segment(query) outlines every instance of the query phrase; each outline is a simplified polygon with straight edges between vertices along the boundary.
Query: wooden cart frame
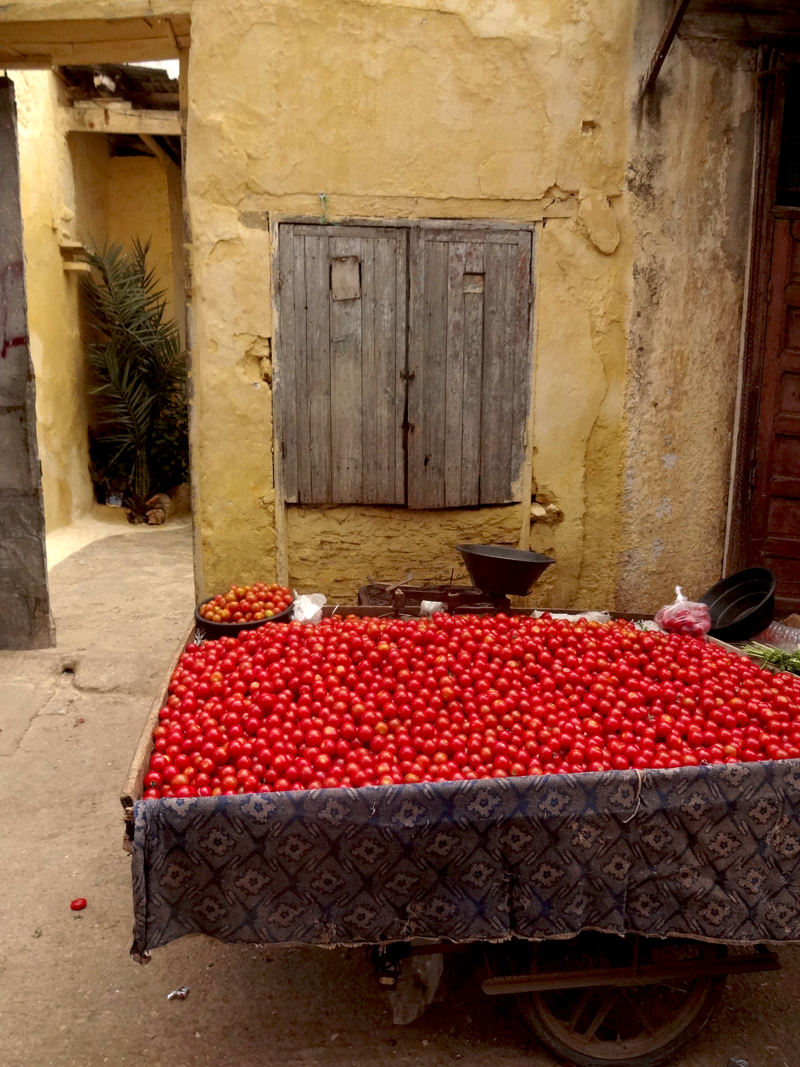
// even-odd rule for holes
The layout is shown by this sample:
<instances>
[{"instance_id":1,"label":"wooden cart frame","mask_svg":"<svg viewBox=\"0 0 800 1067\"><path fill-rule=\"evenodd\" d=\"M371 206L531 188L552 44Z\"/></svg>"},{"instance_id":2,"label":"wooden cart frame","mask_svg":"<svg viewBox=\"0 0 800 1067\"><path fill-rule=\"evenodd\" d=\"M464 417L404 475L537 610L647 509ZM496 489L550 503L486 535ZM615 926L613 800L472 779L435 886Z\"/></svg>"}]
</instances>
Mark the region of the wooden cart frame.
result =
<instances>
[{"instance_id":1,"label":"wooden cart frame","mask_svg":"<svg viewBox=\"0 0 800 1067\"><path fill-rule=\"evenodd\" d=\"M667 1061L705 1025L719 1002L726 976L780 969L777 955L758 945L754 951L729 954L727 946L682 938L664 942L635 935L626 937L588 932L570 940L552 940L524 945L522 963L511 954L487 945L484 957L489 975L481 986L488 996L514 995L530 1028L551 1051L583 1067L654 1067ZM132 852L135 802L141 799L152 746L152 736L173 672L185 647L197 639L194 622L179 644L148 713L121 794L125 832L122 847ZM372 951L377 980L386 990L395 988L404 958L425 954L458 951L465 946L445 942L375 946ZM384 607L340 606L324 608L324 613L368 617L398 617L396 611ZM635 1032L622 1037L614 1032L613 1013L621 1010ZM586 960L585 938L606 939ZM642 620L643 614L610 613L613 619ZM608 960L605 945L611 943L616 966ZM419 609L405 609L400 617L419 616ZM512 609L512 614L532 615L535 609ZM667 945L666 959L659 953L658 945ZM582 614L578 611L552 612L556 614Z\"/></svg>"}]
</instances>

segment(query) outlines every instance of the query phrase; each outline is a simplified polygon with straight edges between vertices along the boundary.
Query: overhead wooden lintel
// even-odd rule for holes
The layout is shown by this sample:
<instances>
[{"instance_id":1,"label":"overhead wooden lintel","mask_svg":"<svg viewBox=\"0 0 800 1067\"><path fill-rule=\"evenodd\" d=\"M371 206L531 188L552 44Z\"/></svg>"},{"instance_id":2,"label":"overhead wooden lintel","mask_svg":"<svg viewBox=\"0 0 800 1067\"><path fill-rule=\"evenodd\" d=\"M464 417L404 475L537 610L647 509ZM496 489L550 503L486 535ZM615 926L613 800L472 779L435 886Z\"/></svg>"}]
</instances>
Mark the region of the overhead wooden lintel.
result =
<instances>
[{"instance_id":1,"label":"overhead wooden lintel","mask_svg":"<svg viewBox=\"0 0 800 1067\"><path fill-rule=\"evenodd\" d=\"M650 64L641 95L643 96L650 92L655 84L656 80L691 0L674 0L673 7Z\"/></svg>"},{"instance_id":2,"label":"overhead wooden lintel","mask_svg":"<svg viewBox=\"0 0 800 1067\"><path fill-rule=\"evenodd\" d=\"M0 69L9 70L48 69L52 62L50 55L31 55L23 56L19 53L9 49L4 46L0 46Z\"/></svg>"},{"instance_id":3,"label":"overhead wooden lintel","mask_svg":"<svg viewBox=\"0 0 800 1067\"><path fill-rule=\"evenodd\" d=\"M163 111L152 109L137 109L130 107L121 107L116 104L112 107L105 107L101 104L82 102L80 107L66 108L67 128L72 132L95 132L95 133L161 136L181 136L180 114L175 111Z\"/></svg>"},{"instance_id":4,"label":"overhead wooden lintel","mask_svg":"<svg viewBox=\"0 0 800 1067\"><path fill-rule=\"evenodd\" d=\"M190 0L175 0L168 18L157 16L144 17L79 19L65 18L60 20L44 18L22 22L7 22L0 19L0 66L19 69L75 64L134 63L145 58L149 60L177 58L188 49L190 41Z\"/></svg>"}]
</instances>

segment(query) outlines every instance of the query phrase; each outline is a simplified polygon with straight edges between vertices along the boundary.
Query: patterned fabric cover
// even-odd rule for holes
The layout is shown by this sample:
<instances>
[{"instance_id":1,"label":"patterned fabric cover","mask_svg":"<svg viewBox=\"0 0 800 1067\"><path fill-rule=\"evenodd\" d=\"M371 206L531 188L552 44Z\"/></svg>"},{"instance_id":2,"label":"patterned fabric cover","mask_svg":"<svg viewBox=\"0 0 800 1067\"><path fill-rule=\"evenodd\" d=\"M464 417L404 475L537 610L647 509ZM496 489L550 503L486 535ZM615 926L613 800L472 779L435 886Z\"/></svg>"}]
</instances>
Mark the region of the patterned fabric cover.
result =
<instances>
[{"instance_id":1,"label":"patterned fabric cover","mask_svg":"<svg viewBox=\"0 0 800 1067\"><path fill-rule=\"evenodd\" d=\"M800 760L664 770L633 771L209 798L150 800L136 803L132 869L135 918L133 955L137 958L186 934L201 932L228 942L346 945L422 937L454 940L569 937L586 928L660 936L683 935L730 942L800 941Z\"/></svg>"}]
</instances>

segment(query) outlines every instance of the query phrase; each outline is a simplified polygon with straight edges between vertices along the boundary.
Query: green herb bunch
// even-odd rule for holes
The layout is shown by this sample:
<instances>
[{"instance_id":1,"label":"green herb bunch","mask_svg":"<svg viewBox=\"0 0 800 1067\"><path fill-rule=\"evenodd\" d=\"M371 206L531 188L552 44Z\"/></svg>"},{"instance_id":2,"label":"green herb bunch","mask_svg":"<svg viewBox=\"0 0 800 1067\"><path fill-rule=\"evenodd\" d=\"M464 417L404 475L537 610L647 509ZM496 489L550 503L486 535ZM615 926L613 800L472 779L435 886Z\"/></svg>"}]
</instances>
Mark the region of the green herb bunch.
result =
<instances>
[{"instance_id":1,"label":"green herb bunch","mask_svg":"<svg viewBox=\"0 0 800 1067\"><path fill-rule=\"evenodd\" d=\"M793 651L786 651L757 642L752 642L741 649L744 653L759 661L762 666L772 667L778 670L791 672L800 675L800 648Z\"/></svg>"}]
</instances>

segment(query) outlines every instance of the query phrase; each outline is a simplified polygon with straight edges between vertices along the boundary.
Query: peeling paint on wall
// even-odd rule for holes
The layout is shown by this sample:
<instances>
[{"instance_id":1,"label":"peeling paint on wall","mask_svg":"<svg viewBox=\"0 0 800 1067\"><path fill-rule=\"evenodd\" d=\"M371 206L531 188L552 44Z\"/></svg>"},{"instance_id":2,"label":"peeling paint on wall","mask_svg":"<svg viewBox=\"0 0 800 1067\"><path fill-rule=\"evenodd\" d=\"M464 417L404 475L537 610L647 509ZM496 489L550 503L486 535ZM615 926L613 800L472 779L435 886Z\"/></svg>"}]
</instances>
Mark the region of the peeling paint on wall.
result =
<instances>
[{"instance_id":1,"label":"peeling paint on wall","mask_svg":"<svg viewBox=\"0 0 800 1067\"><path fill-rule=\"evenodd\" d=\"M484 541L515 544L519 535L520 515L518 506L477 509L433 511L411 511L406 509L335 506L321 508L292 506L288 509L290 570L290 581L294 587L308 591L324 591L328 597L343 603L354 603L358 587L366 583L368 575L379 581L401 580L411 569L416 579L447 583L452 575L455 582L469 585L469 579L455 544Z\"/></svg>"},{"instance_id":2,"label":"peeling paint on wall","mask_svg":"<svg viewBox=\"0 0 800 1067\"><path fill-rule=\"evenodd\" d=\"M272 440L272 380L280 374L280 351L273 351L272 235L280 218L303 215L334 224L343 218L455 218L543 222L538 251L531 494L516 508L431 513L375 508L288 508L286 544L291 578L298 586L350 598L368 574L401 578L409 567L447 580L459 539L515 541L529 526L531 547L556 556L532 598L542 605L656 609L679 580L694 594L717 578L721 562L743 284L755 86L752 50L713 42L675 42L645 115L635 105L638 83L662 28L665 5L632 0L258 0L196 0L192 5L187 185L193 240L194 325L192 441L196 516L208 591L230 582L274 575L277 555ZM145 10L132 0L31 0L5 5L0 18L30 17L30 11L131 15Z\"/></svg>"},{"instance_id":3,"label":"peeling paint on wall","mask_svg":"<svg viewBox=\"0 0 800 1067\"><path fill-rule=\"evenodd\" d=\"M580 196L579 218L585 229L587 236L596 249L606 255L612 255L620 244L620 233L614 211L607 197L602 193L591 189Z\"/></svg>"},{"instance_id":4,"label":"peeling paint on wall","mask_svg":"<svg viewBox=\"0 0 800 1067\"><path fill-rule=\"evenodd\" d=\"M721 576L747 242L755 90L755 51L720 42L676 41L659 78L659 106L634 122L628 190L635 249L627 420L629 437L626 463L622 560L616 599L618 609L655 609L672 599L675 584L683 585L688 596L698 597ZM649 58L643 42L639 61Z\"/></svg>"},{"instance_id":5,"label":"peeling paint on wall","mask_svg":"<svg viewBox=\"0 0 800 1067\"><path fill-rule=\"evenodd\" d=\"M558 560L536 595L561 606L585 597L602 604L613 595L615 541L621 485L621 443L630 242L617 215L625 168L627 76L635 10L633 2L488 3L481 0L348 2L197 0L193 7L189 126L188 191L194 237L196 426L194 445L199 520L208 591L237 576L271 575L277 546L260 501L272 490L271 407L269 392L253 387L280 364L280 351L255 360L251 347L255 337L272 338L269 219L294 215L385 218L444 217L547 221L540 244L539 342L535 376L534 479L558 513L558 521L532 524L532 547L552 550ZM369 574L403 577L409 567L446 580L460 560L453 547L461 539L518 543L522 523L519 507L432 513L366 508L287 509L289 573L297 586L350 597Z\"/></svg>"}]
</instances>

